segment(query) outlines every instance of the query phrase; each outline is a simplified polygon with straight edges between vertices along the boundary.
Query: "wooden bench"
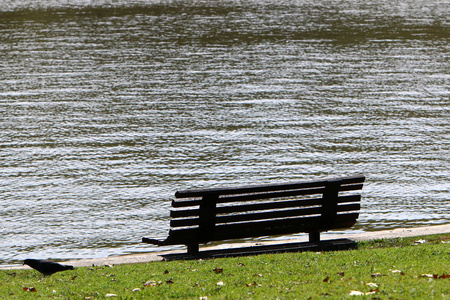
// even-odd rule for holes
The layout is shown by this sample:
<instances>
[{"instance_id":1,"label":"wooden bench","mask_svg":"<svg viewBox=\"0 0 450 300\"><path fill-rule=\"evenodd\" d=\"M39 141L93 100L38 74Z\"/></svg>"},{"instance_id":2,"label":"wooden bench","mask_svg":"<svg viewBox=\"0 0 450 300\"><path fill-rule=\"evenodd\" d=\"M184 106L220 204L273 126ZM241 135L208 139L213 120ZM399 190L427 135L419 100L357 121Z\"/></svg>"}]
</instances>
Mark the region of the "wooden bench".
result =
<instances>
[{"instance_id":1,"label":"wooden bench","mask_svg":"<svg viewBox=\"0 0 450 300\"><path fill-rule=\"evenodd\" d=\"M199 244L217 241L255 237L292 234L304 232L309 234L309 241L313 243L320 243L320 232L336 229L348 228L354 225L359 215L361 195L354 192L363 188L364 176L349 177L329 179L307 182L294 182L278 184L221 188L184 190L176 192L172 205L169 236L164 240L145 238L141 241L161 246L166 245L187 245L188 254L199 254Z\"/></svg>"}]
</instances>

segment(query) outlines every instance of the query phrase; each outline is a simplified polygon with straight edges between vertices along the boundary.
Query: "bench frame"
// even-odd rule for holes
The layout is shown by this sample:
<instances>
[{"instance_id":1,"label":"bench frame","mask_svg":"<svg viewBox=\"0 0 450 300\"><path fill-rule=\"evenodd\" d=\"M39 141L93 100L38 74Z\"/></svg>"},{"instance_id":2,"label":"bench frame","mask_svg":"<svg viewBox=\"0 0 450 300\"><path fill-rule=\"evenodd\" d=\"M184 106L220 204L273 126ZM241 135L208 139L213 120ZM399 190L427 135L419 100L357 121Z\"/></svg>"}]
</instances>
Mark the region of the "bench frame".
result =
<instances>
[{"instance_id":1,"label":"bench frame","mask_svg":"<svg viewBox=\"0 0 450 300\"><path fill-rule=\"evenodd\" d=\"M188 254L195 255L199 253L199 245L213 241L275 235L281 235L305 232L309 234L309 243L320 243L320 233L328 230L353 227L359 215L361 194L354 194L346 195L350 192L362 189L365 176L358 176L328 179L306 182L292 182L288 183L224 188L198 189L179 191L175 193L176 199L172 200L171 221L171 229L167 238L162 240L143 238L143 242L160 246L186 244Z\"/></svg>"}]
</instances>

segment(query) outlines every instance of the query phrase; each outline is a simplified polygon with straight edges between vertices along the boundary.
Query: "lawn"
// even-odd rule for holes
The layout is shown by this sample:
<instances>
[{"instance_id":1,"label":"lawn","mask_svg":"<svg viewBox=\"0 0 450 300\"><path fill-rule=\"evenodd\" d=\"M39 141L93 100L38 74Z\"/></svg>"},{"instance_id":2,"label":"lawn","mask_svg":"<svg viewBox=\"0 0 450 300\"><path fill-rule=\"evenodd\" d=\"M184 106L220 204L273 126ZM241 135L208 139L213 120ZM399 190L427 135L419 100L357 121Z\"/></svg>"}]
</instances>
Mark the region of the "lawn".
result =
<instances>
[{"instance_id":1,"label":"lawn","mask_svg":"<svg viewBox=\"0 0 450 300\"><path fill-rule=\"evenodd\" d=\"M45 278L35 270L0 270L0 299L203 299L450 299L450 234L410 238L403 238L359 243L357 250L322 252L313 252L269 254L254 256L205 260L165 261L142 264L78 268L72 271L61 272Z\"/></svg>"}]
</instances>

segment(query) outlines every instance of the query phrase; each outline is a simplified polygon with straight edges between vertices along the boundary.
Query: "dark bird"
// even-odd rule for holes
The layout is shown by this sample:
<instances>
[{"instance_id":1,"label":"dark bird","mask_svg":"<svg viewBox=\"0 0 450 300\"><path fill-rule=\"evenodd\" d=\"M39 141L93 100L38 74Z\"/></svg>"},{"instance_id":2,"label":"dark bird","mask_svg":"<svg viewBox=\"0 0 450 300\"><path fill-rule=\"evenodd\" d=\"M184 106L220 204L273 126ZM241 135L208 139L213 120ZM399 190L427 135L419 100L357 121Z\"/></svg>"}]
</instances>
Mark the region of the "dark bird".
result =
<instances>
[{"instance_id":1,"label":"dark bird","mask_svg":"<svg viewBox=\"0 0 450 300\"><path fill-rule=\"evenodd\" d=\"M30 259L26 259L23 264L27 265L43 274L43 275L48 276L49 276L57 272L68 270L72 270L75 268L72 266L68 265L64 265L54 262L46 260Z\"/></svg>"}]
</instances>

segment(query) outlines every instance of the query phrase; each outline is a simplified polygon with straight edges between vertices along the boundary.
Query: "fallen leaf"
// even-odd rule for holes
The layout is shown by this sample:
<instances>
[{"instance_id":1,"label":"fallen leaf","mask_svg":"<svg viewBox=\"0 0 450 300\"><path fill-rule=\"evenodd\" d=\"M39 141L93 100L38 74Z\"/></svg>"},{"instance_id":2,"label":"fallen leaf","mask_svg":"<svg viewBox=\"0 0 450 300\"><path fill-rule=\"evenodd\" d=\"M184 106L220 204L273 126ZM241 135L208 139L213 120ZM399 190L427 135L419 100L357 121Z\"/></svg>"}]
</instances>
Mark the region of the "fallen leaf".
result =
<instances>
[{"instance_id":1,"label":"fallen leaf","mask_svg":"<svg viewBox=\"0 0 450 300\"><path fill-rule=\"evenodd\" d=\"M372 289L374 290L370 290L370 291L365 293L360 291L354 290L350 291L349 294L350 295L356 296L371 295L376 293L379 292L379 289Z\"/></svg>"},{"instance_id":2,"label":"fallen leaf","mask_svg":"<svg viewBox=\"0 0 450 300\"><path fill-rule=\"evenodd\" d=\"M169 272L170 271L166 270L165 269L164 274L169 274Z\"/></svg>"},{"instance_id":3,"label":"fallen leaf","mask_svg":"<svg viewBox=\"0 0 450 300\"><path fill-rule=\"evenodd\" d=\"M241 263L239 263L238 266L241 267L245 266L245 264Z\"/></svg>"},{"instance_id":4,"label":"fallen leaf","mask_svg":"<svg viewBox=\"0 0 450 300\"><path fill-rule=\"evenodd\" d=\"M423 244L427 242L426 240L421 239L419 240L418 240L414 242L416 245L421 244Z\"/></svg>"},{"instance_id":5,"label":"fallen leaf","mask_svg":"<svg viewBox=\"0 0 450 300\"><path fill-rule=\"evenodd\" d=\"M405 273L403 271L399 270L391 270L392 273L399 273L401 275L405 275Z\"/></svg>"},{"instance_id":6,"label":"fallen leaf","mask_svg":"<svg viewBox=\"0 0 450 300\"><path fill-rule=\"evenodd\" d=\"M147 287L152 287L161 285L162 283L161 281L155 282L157 281L146 281L148 282L144 283L144 286Z\"/></svg>"},{"instance_id":7,"label":"fallen leaf","mask_svg":"<svg viewBox=\"0 0 450 300\"><path fill-rule=\"evenodd\" d=\"M216 285L221 286L225 285L224 284L223 281L220 281L216 283Z\"/></svg>"},{"instance_id":8,"label":"fallen leaf","mask_svg":"<svg viewBox=\"0 0 450 300\"><path fill-rule=\"evenodd\" d=\"M328 275L324 280L323 278L323 282L328 282L330 278Z\"/></svg>"},{"instance_id":9,"label":"fallen leaf","mask_svg":"<svg viewBox=\"0 0 450 300\"><path fill-rule=\"evenodd\" d=\"M360 291L355 290L351 290L349 293L349 295L357 296L364 295L364 293Z\"/></svg>"},{"instance_id":10,"label":"fallen leaf","mask_svg":"<svg viewBox=\"0 0 450 300\"><path fill-rule=\"evenodd\" d=\"M375 273L370 276L373 278L378 277L383 275L380 273Z\"/></svg>"},{"instance_id":11,"label":"fallen leaf","mask_svg":"<svg viewBox=\"0 0 450 300\"><path fill-rule=\"evenodd\" d=\"M215 268L212 270L216 273L223 273L223 268Z\"/></svg>"},{"instance_id":12,"label":"fallen leaf","mask_svg":"<svg viewBox=\"0 0 450 300\"><path fill-rule=\"evenodd\" d=\"M133 292L137 292L141 290L140 288L136 288L132 290Z\"/></svg>"},{"instance_id":13,"label":"fallen leaf","mask_svg":"<svg viewBox=\"0 0 450 300\"><path fill-rule=\"evenodd\" d=\"M377 287L377 289L373 289L366 293L365 294L365 295L369 295L374 294L380 291L379 290Z\"/></svg>"},{"instance_id":14,"label":"fallen leaf","mask_svg":"<svg viewBox=\"0 0 450 300\"><path fill-rule=\"evenodd\" d=\"M166 281L166 284L173 284L174 282L170 279Z\"/></svg>"},{"instance_id":15,"label":"fallen leaf","mask_svg":"<svg viewBox=\"0 0 450 300\"><path fill-rule=\"evenodd\" d=\"M144 283L144 286L148 287L146 286L152 286L156 285L156 282L154 281L148 281Z\"/></svg>"},{"instance_id":16,"label":"fallen leaf","mask_svg":"<svg viewBox=\"0 0 450 300\"><path fill-rule=\"evenodd\" d=\"M379 287L378 286L376 283L370 282L365 285L369 286L369 287L374 289Z\"/></svg>"},{"instance_id":17,"label":"fallen leaf","mask_svg":"<svg viewBox=\"0 0 450 300\"><path fill-rule=\"evenodd\" d=\"M253 283L246 284L247 287L255 286L260 287L261 285L262 284L258 284L258 283L254 281Z\"/></svg>"},{"instance_id":18,"label":"fallen leaf","mask_svg":"<svg viewBox=\"0 0 450 300\"><path fill-rule=\"evenodd\" d=\"M422 278L426 278L441 279L445 279L450 278L450 275L446 275L445 273L441 275L433 274L422 274L418 277Z\"/></svg>"},{"instance_id":19,"label":"fallen leaf","mask_svg":"<svg viewBox=\"0 0 450 300\"><path fill-rule=\"evenodd\" d=\"M27 288L29 287L23 287L23 291L36 292L37 292L36 288L32 287Z\"/></svg>"},{"instance_id":20,"label":"fallen leaf","mask_svg":"<svg viewBox=\"0 0 450 300\"><path fill-rule=\"evenodd\" d=\"M115 294L109 293L111 294L106 294L105 297L119 297Z\"/></svg>"},{"instance_id":21,"label":"fallen leaf","mask_svg":"<svg viewBox=\"0 0 450 300\"><path fill-rule=\"evenodd\" d=\"M343 277L344 275L345 277L345 273L342 271L340 272L337 273L337 274Z\"/></svg>"}]
</instances>

